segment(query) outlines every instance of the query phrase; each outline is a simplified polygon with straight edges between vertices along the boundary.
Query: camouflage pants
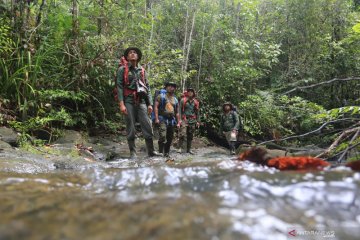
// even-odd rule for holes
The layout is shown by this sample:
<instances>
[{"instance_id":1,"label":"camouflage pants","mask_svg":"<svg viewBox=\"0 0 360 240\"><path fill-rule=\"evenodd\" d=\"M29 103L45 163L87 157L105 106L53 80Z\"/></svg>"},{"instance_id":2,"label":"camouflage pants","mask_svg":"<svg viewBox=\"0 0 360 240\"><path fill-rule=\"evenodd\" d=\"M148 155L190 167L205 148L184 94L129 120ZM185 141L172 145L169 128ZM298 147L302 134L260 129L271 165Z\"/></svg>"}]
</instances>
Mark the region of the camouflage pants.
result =
<instances>
[{"instance_id":1,"label":"camouflage pants","mask_svg":"<svg viewBox=\"0 0 360 240\"><path fill-rule=\"evenodd\" d=\"M179 146L181 149L185 149L188 151L189 151L191 147L191 143L193 139L194 134L196 129L196 125L194 124L182 124L179 131ZM184 146L184 142L186 142L186 146Z\"/></svg>"},{"instance_id":2,"label":"camouflage pants","mask_svg":"<svg viewBox=\"0 0 360 240\"><path fill-rule=\"evenodd\" d=\"M156 135L158 135L159 152L162 153L162 152L169 153L170 148L173 140L174 134L174 130L175 126L169 125L168 125L164 122L160 122L159 124L155 124L155 127Z\"/></svg>"},{"instance_id":3,"label":"camouflage pants","mask_svg":"<svg viewBox=\"0 0 360 240\"><path fill-rule=\"evenodd\" d=\"M232 131L227 131L229 132L224 132L224 134L228 143L229 146L232 151L235 147L235 144L237 140L238 133L236 130L235 135L234 133L232 137Z\"/></svg>"}]
</instances>

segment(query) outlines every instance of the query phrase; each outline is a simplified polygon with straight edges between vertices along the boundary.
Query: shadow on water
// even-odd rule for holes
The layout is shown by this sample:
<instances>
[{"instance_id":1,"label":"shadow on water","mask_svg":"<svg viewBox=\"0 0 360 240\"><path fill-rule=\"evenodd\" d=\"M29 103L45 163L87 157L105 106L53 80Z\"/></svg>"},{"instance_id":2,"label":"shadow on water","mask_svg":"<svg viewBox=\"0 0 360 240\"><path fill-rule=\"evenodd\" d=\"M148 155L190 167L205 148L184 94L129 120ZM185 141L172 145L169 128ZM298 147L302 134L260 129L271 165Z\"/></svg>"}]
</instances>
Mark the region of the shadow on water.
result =
<instances>
[{"instance_id":1,"label":"shadow on water","mask_svg":"<svg viewBox=\"0 0 360 240\"><path fill-rule=\"evenodd\" d=\"M227 150L207 148L199 151L197 155L174 155L177 160L170 164L165 164L164 158L142 158L136 162L121 158L109 163L95 163L82 166L75 170L53 170L41 173L0 172L0 239L286 239L290 237L289 232L296 233L299 239L355 239L359 236L360 216L359 202L360 174L352 172L345 168L332 169L321 172L281 172L247 162L238 162L226 155Z\"/></svg>"}]
</instances>

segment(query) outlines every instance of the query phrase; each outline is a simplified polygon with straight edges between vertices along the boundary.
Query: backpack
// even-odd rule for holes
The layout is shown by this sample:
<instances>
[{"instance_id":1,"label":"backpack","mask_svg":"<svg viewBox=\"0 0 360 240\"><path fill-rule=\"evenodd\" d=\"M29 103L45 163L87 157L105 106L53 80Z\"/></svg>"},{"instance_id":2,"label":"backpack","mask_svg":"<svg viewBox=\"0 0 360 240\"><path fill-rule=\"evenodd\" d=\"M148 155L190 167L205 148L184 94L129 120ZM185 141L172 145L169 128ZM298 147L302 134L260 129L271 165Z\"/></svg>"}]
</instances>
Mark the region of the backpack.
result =
<instances>
[{"instance_id":1,"label":"backpack","mask_svg":"<svg viewBox=\"0 0 360 240\"><path fill-rule=\"evenodd\" d=\"M242 128L242 120L237 110L237 107L233 105L232 104L232 108L231 113L234 121L236 122L236 121L235 117L236 118L234 113L235 111L238 115L239 121L239 129L237 130L241 130Z\"/></svg>"},{"instance_id":2,"label":"backpack","mask_svg":"<svg viewBox=\"0 0 360 240\"><path fill-rule=\"evenodd\" d=\"M117 80L117 73L121 67L124 67L123 86L125 87L124 90L124 95L127 96L128 94L134 92L132 91L126 91L127 88L126 87L129 83L128 77L129 69L128 62L123 55L120 59L117 70L114 77L114 81L115 85L113 91L114 98L116 102L118 101L118 97ZM144 67L142 65L141 68L141 81L145 84L146 84L145 71Z\"/></svg>"},{"instance_id":3,"label":"backpack","mask_svg":"<svg viewBox=\"0 0 360 240\"><path fill-rule=\"evenodd\" d=\"M188 96L187 91L184 91L182 94L183 103L182 108L182 112L186 111L185 110L185 106L188 99ZM195 109L198 113L199 109L199 102L194 96L194 99Z\"/></svg>"},{"instance_id":4,"label":"backpack","mask_svg":"<svg viewBox=\"0 0 360 240\"><path fill-rule=\"evenodd\" d=\"M164 89L160 89L162 90L155 90L155 92L153 100L153 109L155 109L155 103L158 96L159 94L161 97L161 102L159 104L158 109L164 110L165 109L167 104L166 95L167 91ZM155 111L153 111L151 115L152 122L153 121L155 121ZM175 108L178 104L178 101L176 97L175 98ZM160 121L162 117L163 116L159 116Z\"/></svg>"}]
</instances>

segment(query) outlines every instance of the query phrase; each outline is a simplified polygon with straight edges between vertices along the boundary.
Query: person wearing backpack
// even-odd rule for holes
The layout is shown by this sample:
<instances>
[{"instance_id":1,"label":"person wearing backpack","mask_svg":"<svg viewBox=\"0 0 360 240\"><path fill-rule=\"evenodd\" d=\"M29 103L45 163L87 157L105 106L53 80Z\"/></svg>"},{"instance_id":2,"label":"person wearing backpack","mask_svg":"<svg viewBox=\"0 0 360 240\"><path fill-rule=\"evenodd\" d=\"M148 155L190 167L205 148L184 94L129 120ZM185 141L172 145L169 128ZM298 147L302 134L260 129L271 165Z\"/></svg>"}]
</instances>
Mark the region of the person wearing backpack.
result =
<instances>
[{"instance_id":1,"label":"person wearing backpack","mask_svg":"<svg viewBox=\"0 0 360 240\"><path fill-rule=\"evenodd\" d=\"M159 146L159 152L164 154L164 157L170 157L169 154L174 135L174 128L179 120L178 107L178 100L175 96L175 90L177 85L172 82L167 82L165 85L166 92L162 91L161 90L155 100L154 108L155 118L154 122L157 133L158 131L159 138L158 142Z\"/></svg>"},{"instance_id":2,"label":"person wearing backpack","mask_svg":"<svg viewBox=\"0 0 360 240\"><path fill-rule=\"evenodd\" d=\"M233 105L229 102L225 102L223 105L222 110L223 108L223 113L221 116L220 127L220 131L225 135L226 139L227 140L230 147L230 154L233 155L235 154L235 144L237 140L238 131L240 126L239 116L238 115L236 111L234 111Z\"/></svg>"},{"instance_id":3,"label":"person wearing backpack","mask_svg":"<svg viewBox=\"0 0 360 240\"><path fill-rule=\"evenodd\" d=\"M153 130L149 116L153 109L150 103L151 95L148 81L147 80L144 68L138 64L142 58L142 54L141 50L135 47L129 47L124 51L123 58L124 64L119 67L116 78L116 93L118 100L121 113L125 115L126 123L127 140L130 152L130 158L136 158L135 133L136 133L135 124L136 120L140 123L141 129L145 140L148 156L158 156L159 154L154 150L153 141Z\"/></svg>"},{"instance_id":4,"label":"person wearing backpack","mask_svg":"<svg viewBox=\"0 0 360 240\"><path fill-rule=\"evenodd\" d=\"M194 154L191 150L192 143L193 137L196 127L199 127L200 123L199 118L199 101L195 98L196 96L195 90L192 88L187 88L186 92L184 93L179 105L179 113L180 121L177 126L180 128L179 133L179 144L180 148L179 151L181 154L186 148L186 154L187 153ZM183 146L186 137L186 147Z\"/></svg>"}]
</instances>

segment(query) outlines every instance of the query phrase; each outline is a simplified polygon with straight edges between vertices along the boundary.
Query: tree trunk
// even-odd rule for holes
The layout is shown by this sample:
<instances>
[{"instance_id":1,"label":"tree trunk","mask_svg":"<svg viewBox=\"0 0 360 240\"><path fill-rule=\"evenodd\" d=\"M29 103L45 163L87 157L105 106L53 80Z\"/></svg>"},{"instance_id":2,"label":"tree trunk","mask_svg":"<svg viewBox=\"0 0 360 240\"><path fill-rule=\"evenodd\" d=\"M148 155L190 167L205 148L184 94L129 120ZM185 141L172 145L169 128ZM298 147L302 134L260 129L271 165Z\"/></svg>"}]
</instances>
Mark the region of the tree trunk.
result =
<instances>
[{"instance_id":1,"label":"tree trunk","mask_svg":"<svg viewBox=\"0 0 360 240\"><path fill-rule=\"evenodd\" d=\"M69 51L69 76L71 80L74 78L74 73L75 69L74 67L75 61L74 57L76 53L74 50L75 47L76 49L79 29L78 14L78 7L77 0L73 0L72 3L72 34L70 42Z\"/></svg>"},{"instance_id":2,"label":"tree trunk","mask_svg":"<svg viewBox=\"0 0 360 240\"><path fill-rule=\"evenodd\" d=\"M103 30L104 14L104 0L100 0L99 3L101 9L100 12L101 12L99 17L97 19L98 31L98 35L102 35L103 34Z\"/></svg>"},{"instance_id":3,"label":"tree trunk","mask_svg":"<svg viewBox=\"0 0 360 240\"><path fill-rule=\"evenodd\" d=\"M238 35L240 31L239 28L240 30L240 15L241 7L241 3L239 3L238 2L235 16L235 32L237 36L238 36Z\"/></svg>"},{"instance_id":4,"label":"tree trunk","mask_svg":"<svg viewBox=\"0 0 360 240\"><path fill-rule=\"evenodd\" d=\"M188 44L186 57L185 62L184 72L185 71L187 71L188 62L189 58L189 56L191 45L192 37L194 26L196 14L196 12L194 12L193 16L191 29L190 31ZM184 92L185 90L187 74L185 74L185 76L183 80L182 91Z\"/></svg>"},{"instance_id":5,"label":"tree trunk","mask_svg":"<svg viewBox=\"0 0 360 240\"><path fill-rule=\"evenodd\" d=\"M152 43L153 39L154 25L154 16L151 12L151 30L150 37L148 45L148 54L150 54L151 50ZM148 65L147 72L149 78L150 76L150 74L151 68L149 63ZM152 9L152 6L150 6L150 9Z\"/></svg>"},{"instance_id":6,"label":"tree trunk","mask_svg":"<svg viewBox=\"0 0 360 240\"><path fill-rule=\"evenodd\" d=\"M181 78L182 76L181 83L181 87L183 86L183 82L185 69L185 65L186 51L187 35L188 24L188 20L189 16L188 10L187 8L185 23L185 33L183 47L183 60L181 68Z\"/></svg>"},{"instance_id":7,"label":"tree trunk","mask_svg":"<svg viewBox=\"0 0 360 240\"><path fill-rule=\"evenodd\" d=\"M199 67L197 79L197 86L198 96L199 94L200 85L199 87L200 80L200 78L202 63L202 58L203 50L205 35L205 23L203 26L203 33L201 47L200 56L199 63Z\"/></svg>"}]
</instances>

